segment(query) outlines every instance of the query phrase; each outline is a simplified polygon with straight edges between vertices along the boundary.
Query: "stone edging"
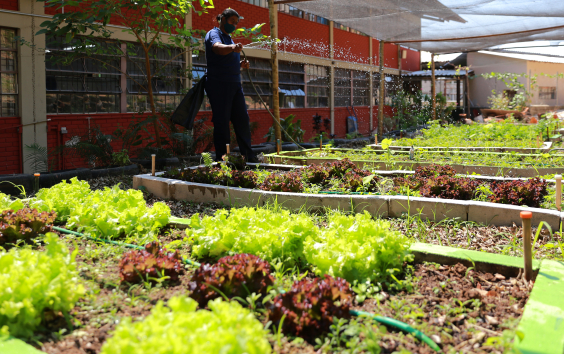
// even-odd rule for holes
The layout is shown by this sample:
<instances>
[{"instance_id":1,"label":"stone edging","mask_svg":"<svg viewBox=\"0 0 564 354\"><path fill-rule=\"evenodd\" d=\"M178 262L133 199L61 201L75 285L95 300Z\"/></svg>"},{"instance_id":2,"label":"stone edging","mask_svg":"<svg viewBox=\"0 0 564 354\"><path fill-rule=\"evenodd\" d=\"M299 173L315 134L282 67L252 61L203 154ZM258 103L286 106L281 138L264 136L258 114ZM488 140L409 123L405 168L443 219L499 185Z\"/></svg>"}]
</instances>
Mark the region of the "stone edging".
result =
<instances>
[{"instance_id":1,"label":"stone edging","mask_svg":"<svg viewBox=\"0 0 564 354\"><path fill-rule=\"evenodd\" d=\"M540 150L544 152L548 152L552 146L552 142L543 142L543 145L539 148L528 148L506 147L415 147L416 149L427 150L443 150L447 151L451 150L460 151L476 151L499 152L506 152L529 153L538 153ZM400 150L409 151L411 147L409 146L390 146L389 148L392 150ZM371 144L366 147L376 150L383 150L380 144Z\"/></svg>"},{"instance_id":2,"label":"stone edging","mask_svg":"<svg viewBox=\"0 0 564 354\"><path fill-rule=\"evenodd\" d=\"M533 212L533 225L537 225L542 221L548 223L553 230L559 230L564 214L555 210L532 208L484 202L415 197L395 196L360 195L314 194L275 192L187 182L173 179L162 178L158 176L142 175L136 175L133 179L133 188L143 187L158 197L167 199L222 203L232 206L261 206L268 203L276 202L286 208L294 210L321 210L327 208L336 210L360 212L367 211L375 216L386 217L418 216L423 219L437 221L456 218L461 221L468 221L497 226L510 226L521 223L519 213L526 210Z\"/></svg>"}]
</instances>

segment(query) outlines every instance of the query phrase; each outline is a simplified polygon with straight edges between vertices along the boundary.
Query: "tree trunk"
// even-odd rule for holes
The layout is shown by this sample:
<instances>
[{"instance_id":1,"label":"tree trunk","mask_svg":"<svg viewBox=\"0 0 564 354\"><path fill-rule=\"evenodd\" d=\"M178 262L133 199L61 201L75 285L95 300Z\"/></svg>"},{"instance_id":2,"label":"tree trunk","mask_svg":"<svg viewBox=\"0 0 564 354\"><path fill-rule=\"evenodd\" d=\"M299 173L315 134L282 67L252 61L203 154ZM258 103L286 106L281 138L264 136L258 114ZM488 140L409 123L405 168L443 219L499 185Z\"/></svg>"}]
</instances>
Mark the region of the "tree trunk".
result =
<instances>
[{"instance_id":1,"label":"tree trunk","mask_svg":"<svg viewBox=\"0 0 564 354\"><path fill-rule=\"evenodd\" d=\"M159 149L163 147L162 146L160 137L160 133L157 114L154 101L154 97L152 87L152 79L150 63L149 51L144 49L145 55L145 61L147 81L147 91L150 102L151 109L152 115L155 119L153 123L155 132L155 137L157 146Z\"/></svg>"}]
</instances>

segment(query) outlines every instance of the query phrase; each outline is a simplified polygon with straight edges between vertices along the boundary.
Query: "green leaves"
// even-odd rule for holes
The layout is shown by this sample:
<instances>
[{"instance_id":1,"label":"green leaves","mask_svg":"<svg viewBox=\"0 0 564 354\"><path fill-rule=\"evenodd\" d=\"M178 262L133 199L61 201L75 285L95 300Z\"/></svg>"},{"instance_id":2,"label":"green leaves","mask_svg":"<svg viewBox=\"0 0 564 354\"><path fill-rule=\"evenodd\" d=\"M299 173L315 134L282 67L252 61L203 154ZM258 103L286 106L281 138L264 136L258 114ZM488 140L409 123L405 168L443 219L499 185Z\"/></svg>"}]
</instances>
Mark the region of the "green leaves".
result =
<instances>
[{"instance_id":1,"label":"green leaves","mask_svg":"<svg viewBox=\"0 0 564 354\"><path fill-rule=\"evenodd\" d=\"M364 281L368 279L372 281L387 280L389 275L399 271L405 261L409 260L409 240L404 236L390 229L390 224L382 220L375 220L367 213L351 216L339 214L330 215L328 221L329 225L325 228L319 228L308 214L291 214L285 210L276 210L244 208L218 211L214 216L206 216L200 219L199 215L193 215L191 226L186 233L193 243L193 253L197 258L210 257L218 258L226 253L250 253L270 262L279 258L288 266L301 265L305 261L312 266L318 275L327 274L344 278L351 282L355 280Z\"/></svg>"},{"instance_id":2,"label":"green leaves","mask_svg":"<svg viewBox=\"0 0 564 354\"><path fill-rule=\"evenodd\" d=\"M45 238L46 246L44 252L27 249L14 248L8 252L0 252L0 328L7 326L10 335L22 338L28 338L32 337L36 328L41 324L42 318L46 311L67 313L73 308L76 301L85 294L85 290L81 282L75 262L75 253L70 254L64 244L59 241L56 234L48 233Z\"/></svg>"},{"instance_id":3,"label":"green leaves","mask_svg":"<svg viewBox=\"0 0 564 354\"><path fill-rule=\"evenodd\" d=\"M11 210L16 211L22 209L24 206L23 202L19 199L12 200L8 195L1 193L0 194L0 212L6 210Z\"/></svg>"},{"instance_id":4,"label":"green leaves","mask_svg":"<svg viewBox=\"0 0 564 354\"><path fill-rule=\"evenodd\" d=\"M184 296L172 297L168 302L167 308L161 300L152 310L151 314L141 321L133 323L130 317L124 318L116 328L113 337L109 338L102 348L101 354L151 353L184 354L216 353L251 354L266 354L271 353L271 348L266 337L266 332L261 324L250 311L244 308L236 302L223 302L220 298L208 303L209 310L202 310L196 311L197 302Z\"/></svg>"},{"instance_id":5,"label":"green leaves","mask_svg":"<svg viewBox=\"0 0 564 354\"><path fill-rule=\"evenodd\" d=\"M0 213L0 245L7 243L16 243L21 240L26 241L35 238L40 234L44 234L51 231L52 225L56 217L56 213L52 212L44 212L40 213L35 209L24 208L17 211L10 210L6 210Z\"/></svg>"},{"instance_id":6,"label":"green leaves","mask_svg":"<svg viewBox=\"0 0 564 354\"><path fill-rule=\"evenodd\" d=\"M58 220L67 222L67 226L71 228L77 228L79 232L90 233L105 238L128 237L129 241L142 244L153 241L159 229L167 224L170 216L170 208L165 204L161 202L154 203L151 208L147 207L142 191L130 189L125 191L116 186L102 190L91 191L87 182L72 178L70 184L64 181L48 189L41 189L37 194L37 198L31 202L31 206L41 211L56 211L58 215Z\"/></svg>"}]
</instances>

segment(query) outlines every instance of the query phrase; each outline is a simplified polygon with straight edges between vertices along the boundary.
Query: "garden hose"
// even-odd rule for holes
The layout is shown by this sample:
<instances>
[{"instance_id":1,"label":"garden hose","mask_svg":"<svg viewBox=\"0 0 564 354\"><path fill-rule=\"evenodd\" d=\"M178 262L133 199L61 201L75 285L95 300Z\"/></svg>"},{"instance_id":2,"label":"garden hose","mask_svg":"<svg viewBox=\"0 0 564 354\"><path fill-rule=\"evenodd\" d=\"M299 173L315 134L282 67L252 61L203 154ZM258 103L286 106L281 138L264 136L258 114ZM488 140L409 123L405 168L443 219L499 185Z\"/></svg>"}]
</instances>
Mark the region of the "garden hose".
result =
<instances>
[{"instance_id":1,"label":"garden hose","mask_svg":"<svg viewBox=\"0 0 564 354\"><path fill-rule=\"evenodd\" d=\"M384 324L401 330L411 334L416 338L427 344L434 350L439 352L441 351L437 344L423 333L403 322L387 317L375 315L368 312L354 310L350 310L350 314L355 317L367 317ZM130 248L142 250L145 247L137 245L104 239L93 237L77 232L58 227L53 226L54 230L65 233L83 237L90 240ZM193 261L183 257L182 260L184 263L199 267L201 266L201 263Z\"/></svg>"},{"instance_id":2,"label":"garden hose","mask_svg":"<svg viewBox=\"0 0 564 354\"><path fill-rule=\"evenodd\" d=\"M307 150L298 143L297 143L282 126L270 110L267 105L264 101L261 96L258 92L256 87L251 77L249 69L247 67L246 71L249 78L251 84L256 94L259 98L261 102L272 117L274 122L278 125L282 132L284 132L290 141L297 145L298 148L302 150ZM247 61L247 59L246 55L244 51L242 51L243 56L245 61Z\"/></svg>"},{"instance_id":3,"label":"garden hose","mask_svg":"<svg viewBox=\"0 0 564 354\"><path fill-rule=\"evenodd\" d=\"M58 227L53 226L52 228L57 231L65 233L83 237L90 240L97 242L101 242L114 245L119 246L141 250L145 249L145 247L138 245L130 244L122 242L114 241L106 239L98 238L90 236L77 232ZM187 258L182 257L182 262L196 267L200 267L201 263L194 261L190 260Z\"/></svg>"},{"instance_id":4,"label":"garden hose","mask_svg":"<svg viewBox=\"0 0 564 354\"><path fill-rule=\"evenodd\" d=\"M357 317L365 317L370 318L376 321L384 324L401 330L411 334L416 338L422 341L428 345L435 351L440 352L441 350L437 344L430 338L424 334L420 331L414 328L403 322L387 317L380 316L367 312L354 310L350 310L350 315Z\"/></svg>"}]
</instances>

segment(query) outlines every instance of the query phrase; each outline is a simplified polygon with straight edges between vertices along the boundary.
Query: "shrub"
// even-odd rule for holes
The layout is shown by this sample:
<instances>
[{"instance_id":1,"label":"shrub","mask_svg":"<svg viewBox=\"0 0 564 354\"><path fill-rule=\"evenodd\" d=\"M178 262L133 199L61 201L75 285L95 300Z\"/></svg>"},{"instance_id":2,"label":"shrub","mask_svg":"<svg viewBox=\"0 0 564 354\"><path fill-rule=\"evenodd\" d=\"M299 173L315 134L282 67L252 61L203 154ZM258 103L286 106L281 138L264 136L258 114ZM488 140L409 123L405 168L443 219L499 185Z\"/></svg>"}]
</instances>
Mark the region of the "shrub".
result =
<instances>
[{"instance_id":1,"label":"shrub","mask_svg":"<svg viewBox=\"0 0 564 354\"><path fill-rule=\"evenodd\" d=\"M177 296L170 299L166 308L161 300L151 311L151 314L142 320L134 323L131 317L124 318L117 326L113 334L102 347L101 354L125 354L129 353L144 354L162 353L177 354L225 353L234 354L267 354L272 352L263 326L253 315L249 310L245 309L236 302L224 302L219 299L212 301L208 304L210 310L197 310L197 303L193 300L183 296Z\"/></svg>"},{"instance_id":2,"label":"shrub","mask_svg":"<svg viewBox=\"0 0 564 354\"><path fill-rule=\"evenodd\" d=\"M6 210L11 210L16 211L21 209L25 207L24 206L23 202L19 199L12 200L8 195L1 193L0 194L0 212Z\"/></svg>"},{"instance_id":3,"label":"shrub","mask_svg":"<svg viewBox=\"0 0 564 354\"><path fill-rule=\"evenodd\" d=\"M239 208L228 211L224 210L217 211L214 216L205 216L201 218L197 214L191 217L190 228L186 229L186 235L193 243L192 253L197 258L207 257L218 258L230 252L237 253L247 253L255 255L262 259L270 262L278 258L290 265L298 264L303 258L303 241L308 236L314 237L320 231L315 225L311 217L306 214L291 214L285 209L275 210L260 208Z\"/></svg>"},{"instance_id":4,"label":"shrub","mask_svg":"<svg viewBox=\"0 0 564 354\"><path fill-rule=\"evenodd\" d=\"M276 296L268 308L268 319L278 327L282 321L282 331L287 334L299 336L311 342L321 334L330 330L335 318L350 318L349 310L352 300L352 293L349 284L344 280L326 275L324 278L306 279L294 283L290 291Z\"/></svg>"},{"instance_id":5,"label":"shrub","mask_svg":"<svg viewBox=\"0 0 564 354\"><path fill-rule=\"evenodd\" d=\"M450 165L444 165L432 164L427 166L421 166L416 168L414 176L417 178L428 178L442 176L444 175L453 177L456 175L456 171Z\"/></svg>"},{"instance_id":6,"label":"shrub","mask_svg":"<svg viewBox=\"0 0 564 354\"><path fill-rule=\"evenodd\" d=\"M292 192L302 192L304 187L302 183L300 174L297 172L288 172L279 174L274 173L266 177L265 181L258 187L261 189L267 191Z\"/></svg>"},{"instance_id":7,"label":"shrub","mask_svg":"<svg viewBox=\"0 0 564 354\"><path fill-rule=\"evenodd\" d=\"M155 241L150 243L145 246L145 250L134 250L124 254L119 264L120 278L122 282L137 283L145 280L149 277L154 278L160 278L166 275L172 281L177 281L183 269L181 258L178 251L172 252L168 252L162 249L160 243Z\"/></svg>"},{"instance_id":8,"label":"shrub","mask_svg":"<svg viewBox=\"0 0 564 354\"><path fill-rule=\"evenodd\" d=\"M446 175L428 178L420 189L421 196L425 197L464 200L472 200L479 185L483 183L481 181L473 179L461 177L452 177Z\"/></svg>"},{"instance_id":9,"label":"shrub","mask_svg":"<svg viewBox=\"0 0 564 354\"><path fill-rule=\"evenodd\" d=\"M65 246L54 233L47 233L45 240L46 244L44 252L23 248L24 249L13 248L8 252L0 252L0 328L7 326L10 335L17 337L30 338L41 323L44 314L49 311L56 313L62 312L67 314L74 306L76 301L85 294L85 290L81 282L75 262L76 251L70 254Z\"/></svg>"},{"instance_id":10,"label":"shrub","mask_svg":"<svg viewBox=\"0 0 564 354\"><path fill-rule=\"evenodd\" d=\"M56 218L56 212L39 212L35 209L24 208L15 212L11 210L6 210L0 213L0 245L7 243L14 243L20 240L30 240L37 237L39 234L43 234L52 231L52 224Z\"/></svg>"},{"instance_id":11,"label":"shrub","mask_svg":"<svg viewBox=\"0 0 564 354\"><path fill-rule=\"evenodd\" d=\"M412 259L409 251L410 243L409 239L397 231L390 230L390 223L383 220L373 220L368 212L352 216L348 216L341 214L334 214L329 216L327 226L318 238L308 237L304 243L304 253L308 262L314 266L314 270L317 275L327 274L337 277L341 277L351 282L355 280L364 281L385 281L390 279L390 274L399 274L405 262Z\"/></svg>"},{"instance_id":12,"label":"shrub","mask_svg":"<svg viewBox=\"0 0 564 354\"><path fill-rule=\"evenodd\" d=\"M253 293L265 295L269 286L273 285L274 279L270 274L270 264L256 256L247 254L240 254L232 256L227 256L220 259L215 265L204 264L198 269L194 273L189 284L189 288L191 292L190 296L198 302L202 308L211 300L222 296L216 291L218 290L224 295L230 298L237 296L244 299L249 295Z\"/></svg>"},{"instance_id":13,"label":"shrub","mask_svg":"<svg viewBox=\"0 0 564 354\"><path fill-rule=\"evenodd\" d=\"M521 180L509 181L495 181L491 182L490 186L492 194L488 196L489 202L517 205L525 205L531 207L540 207L544 197L548 194L547 189L547 181L537 177L525 181Z\"/></svg>"}]
</instances>

